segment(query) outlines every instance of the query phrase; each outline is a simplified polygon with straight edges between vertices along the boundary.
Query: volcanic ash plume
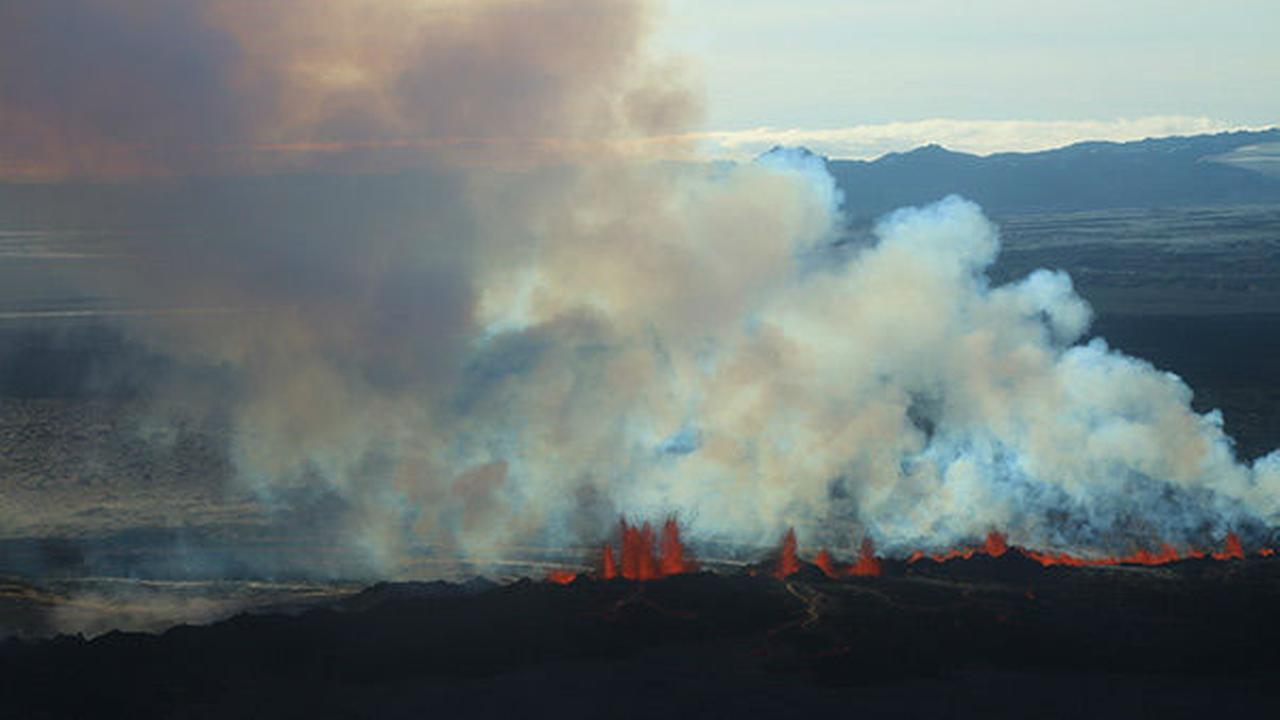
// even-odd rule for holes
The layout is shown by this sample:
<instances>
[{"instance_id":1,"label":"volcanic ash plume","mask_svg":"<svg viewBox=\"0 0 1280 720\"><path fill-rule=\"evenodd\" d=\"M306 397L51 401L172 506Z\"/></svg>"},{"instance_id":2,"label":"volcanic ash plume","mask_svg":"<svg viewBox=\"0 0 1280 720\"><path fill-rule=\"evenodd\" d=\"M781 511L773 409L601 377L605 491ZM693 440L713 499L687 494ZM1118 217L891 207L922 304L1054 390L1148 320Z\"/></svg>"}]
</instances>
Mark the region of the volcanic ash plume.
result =
<instances>
[{"instance_id":1,"label":"volcanic ash plume","mask_svg":"<svg viewBox=\"0 0 1280 720\"><path fill-rule=\"evenodd\" d=\"M658 216L621 247L585 241L574 252L543 257L515 321L504 317L479 351L485 366L511 369L486 378L480 395L500 398L501 421L491 416L473 428L479 435L506 426L500 437L519 450L510 459L509 476L529 479L539 498L563 494L542 483L580 478L623 510L652 517L675 507L695 534L761 544L792 523L811 540L848 542L865 532L888 550L950 545L1005 527L1014 543L1096 551L1158 540L1207 545L1234 527L1259 532L1275 523L1278 454L1262 459L1252 469L1237 464L1217 413L1198 415L1190 409L1191 391L1177 377L1109 349L1100 338L1081 345L1091 314L1065 274L1041 270L1016 283L992 288L985 274L998 252L997 232L975 205L956 198L885 217L868 246L848 248L829 243L837 221L830 179L811 159L783 155L697 184L698 197L669 219ZM556 241L581 236L558 227Z\"/></svg>"},{"instance_id":2,"label":"volcanic ash plume","mask_svg":"<svg viewBox=\"0 0 1280 720\"><path fill-rule=\"evenodd\" d=\"M1237 463L1218 414L1190 410L1191 390L1175 376L1109 349L1100 338L1082 344L1091 314L1065 274L1040 270L1013 284L992 287L985 274L998 253L997 231L975 205L956 198L885 217L866 246L836 244L839 196L818 160L782 154L751 165L714 170L617 164L588 168L511 216L474 188L476 253L462 281L433 262L387 269L356 288L377 293L368 305L336 303L326 314L284 313L284 326L271 321L238 362L250 389L238 407L240 469L269 496L294 483L321 482L352 502L352 534L390 560L397 548L426 542L476 556L513 543L584 544L607 536L620 513L648 519L678 512L692 539L763 545L794 524L804 542L842 546L866 536L890 553L966 542L1001 527L1017 545L1083 551L1124 551L1154 541L1208 547L1230 530L1259 534L1276 523L1280 454L1246 467ZM519 244L490 227L519 222L525 229Z\"/></svg>"},{"instance_id":3,"label":"volcanic ash plume","mask_svg":"<svg viewBox=\"0 0 1280 720\"><path fill-rule=\"evenodd\" d=\"M975 205L956 198L886 216L866 244L841 241L840 194L820 158L783 150L735 167L700 163L673 141L697 110L667 64L642 52L649 16L641 2L302 2L169 4L119 0L77 0L0 9L28 42L1 45L60 61L30 64L32 77L0 69L1 135L22 138L43 127L9 171L27 175L164 175L127 208L112 199L105 217L149 230L90 282L94 291L142 307L185 311L123 316L128 333L182 365L158 395L167 403L229 417L236 482L277 511L317 494L339 499L342 537L390 572L405 550L427 546L478 559L516 543L599 547L619 518L680 518L688 541L768 545L793 525L803 546L845 548L867 537L888 554L974 541L999 528L1017 545L1077 551L1130 550L1135 543L1215 544L1229 530L1258 535L1280 521L1280 453L1245 466L1237 462L1218 413L1193 413L1190 389L1176 377L1086 338L1091 313L1065 274L1041 270L1015 283L992 287L986 275L999 250L998 232ZM94 54L54 31L69 7L86 27L102 24ZM66 87L39 73L91 65L101 93ZM157 61L176 50L194 66L171 77ZM191 180L191 176L259 172L249 179ZM137 66L155 75L145 84L125 81Z\"/></svg>"}]
</instances>

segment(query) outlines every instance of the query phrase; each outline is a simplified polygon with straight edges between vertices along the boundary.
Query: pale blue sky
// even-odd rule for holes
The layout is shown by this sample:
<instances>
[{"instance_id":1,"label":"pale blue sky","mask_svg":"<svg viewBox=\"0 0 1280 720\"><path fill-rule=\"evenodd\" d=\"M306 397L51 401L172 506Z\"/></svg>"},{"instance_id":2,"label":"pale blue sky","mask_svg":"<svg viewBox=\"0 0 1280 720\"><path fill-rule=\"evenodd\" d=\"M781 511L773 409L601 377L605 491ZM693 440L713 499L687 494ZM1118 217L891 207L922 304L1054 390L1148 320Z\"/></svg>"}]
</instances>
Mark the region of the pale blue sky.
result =
<instances>
[{"instance_id":1,"label":"pale blue sky","mask_svg":"<svg viewBox=\"0 0 1280 720\"><path fill-rule=\"evenodd\" d=\"M760 126L787 128L826 128L943 118L966 120L1104 121L1159 116L1193 117L1233 125L1270 125L1280 120L1280 0L1228 0L1221 2L1158 0L1076 0L1072 2L989 0L668 0L660 44L691 58L707 90L708 130L734 130Z\"/></svg>"}]
</instances>

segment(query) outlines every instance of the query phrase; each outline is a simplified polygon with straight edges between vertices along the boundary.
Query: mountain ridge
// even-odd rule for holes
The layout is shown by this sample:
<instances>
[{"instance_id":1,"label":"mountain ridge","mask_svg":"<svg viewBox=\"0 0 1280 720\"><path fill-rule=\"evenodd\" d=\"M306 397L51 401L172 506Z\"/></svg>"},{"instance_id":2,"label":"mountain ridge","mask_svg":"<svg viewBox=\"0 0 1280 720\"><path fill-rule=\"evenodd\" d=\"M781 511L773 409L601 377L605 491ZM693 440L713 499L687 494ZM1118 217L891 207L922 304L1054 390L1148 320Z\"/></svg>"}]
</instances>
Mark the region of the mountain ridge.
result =
<instances>
[{"instance_id":1,"label":"mountain ridge","mask_svg":"<svg viewBox=\"0 0 1280 720\"><path fill-rule=\"evenodd\" d=\"M984 156L954 151L933 143L904 152L890 153L871 161L826 159L827 166L845 194L846 208L853 220L874 218L898 207L924 204L955 193L975 201L992 214L1017 214L1122 208L1231 204L1255 204L1280 202L1280 179L1219 159L1246 147L1280 142L1280 128L1261 131L1236 131L1208 135L1176 136L1127 142L1086 141L1054 149L1031 152L1004 152Z\"/></svg>"}]
</instances>

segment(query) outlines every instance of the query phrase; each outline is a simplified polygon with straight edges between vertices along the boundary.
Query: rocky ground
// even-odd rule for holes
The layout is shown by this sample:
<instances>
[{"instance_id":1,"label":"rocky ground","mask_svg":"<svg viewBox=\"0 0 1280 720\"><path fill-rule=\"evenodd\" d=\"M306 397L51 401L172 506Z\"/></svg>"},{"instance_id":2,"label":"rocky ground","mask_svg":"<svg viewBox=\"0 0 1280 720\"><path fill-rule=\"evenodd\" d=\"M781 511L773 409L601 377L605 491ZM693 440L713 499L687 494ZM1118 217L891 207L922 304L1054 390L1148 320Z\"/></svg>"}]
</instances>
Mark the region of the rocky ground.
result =
<instances>
[{"instance_id":1,"label":"rocky ground","mask_svg":"<svg viewBox=\"0 0 1280 720\"><path fill-rule=\"evenodd\" d=\"M890 566L884 577L831 580L809 565L787 579L774 579L765 568L733 574L698 573L643 583L581 579L565 586L545 582L385 585L299 614L249 614L203 627L181 626L158 635L111 633L90 641L78 638L0 644L0 695L20 717L245 717L598 716L757 717L828 713L907 717L1121 717L1144 716L1201 717L1212 712L1273 713L1280 708L1280 627L1273 618L1280 591L1280 560L1190 561L1160 568L1045 569L1012 551L1000 558Z\"/></svg>"}]
</instances>

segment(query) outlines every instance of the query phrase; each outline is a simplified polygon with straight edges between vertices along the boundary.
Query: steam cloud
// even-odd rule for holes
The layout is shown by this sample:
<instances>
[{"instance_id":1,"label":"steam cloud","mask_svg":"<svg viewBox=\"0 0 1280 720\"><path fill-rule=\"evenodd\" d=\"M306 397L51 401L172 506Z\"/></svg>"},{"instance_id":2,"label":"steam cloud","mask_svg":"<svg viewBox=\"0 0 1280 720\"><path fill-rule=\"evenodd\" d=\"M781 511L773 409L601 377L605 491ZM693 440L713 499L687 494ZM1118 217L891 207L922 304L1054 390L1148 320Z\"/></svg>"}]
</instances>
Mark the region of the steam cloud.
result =
<instances>
[{"instance_id":1,"label":"steam cloud","mask_svg":"<svg viewBox=\"0 0 1280 720\"><path fill-rule=\"evenodd\" d=\"M169 399L230 414L236 478L271 506L315 486L346 498L343 534L377 566L392 570L406 549L428 545L475 558L513 544L563 545L603 537L621 512L649 518L679 512L692 539L767 544L794 525L803 541L846 546L865 534L890 551L947 546L1002 528L1014 543L1063 549L1108 550L1157 540L1202 545L1230 530L1260 534L1280 522L1280 452L1243 466L1217 415L1192 412L1190 389L1176 377L1085 338L1091 312L1064 274L1041 270L1016 283L993 287L985 276L999 249L998 232L975 205L957 198L887 216L866 245L839 244L841 197L819 158L784 151L734 167L650 160L632 149L686 128L697 107L670 69L642 52L650 15L642 2L299 2L66 0L0 8L0 107L0 137L14 173L34 177L170 175L127 223L157 228L135 239L131 255L92 281L141 308L240 308L237 314L122 316L118 321L151 348L228 378L216 393L194 382L167 388ZM289 168L308 172L237 180L195 179L192 175ZM101 66L78 85L49 82L90 63ZM67 42L64 23L73 22L91 47ZM138 67L150 68L136 84L124 80Z\"/></svg>"}]
</instances>

